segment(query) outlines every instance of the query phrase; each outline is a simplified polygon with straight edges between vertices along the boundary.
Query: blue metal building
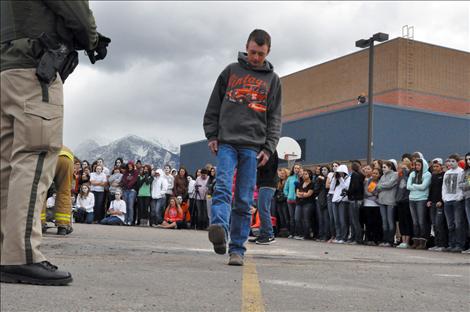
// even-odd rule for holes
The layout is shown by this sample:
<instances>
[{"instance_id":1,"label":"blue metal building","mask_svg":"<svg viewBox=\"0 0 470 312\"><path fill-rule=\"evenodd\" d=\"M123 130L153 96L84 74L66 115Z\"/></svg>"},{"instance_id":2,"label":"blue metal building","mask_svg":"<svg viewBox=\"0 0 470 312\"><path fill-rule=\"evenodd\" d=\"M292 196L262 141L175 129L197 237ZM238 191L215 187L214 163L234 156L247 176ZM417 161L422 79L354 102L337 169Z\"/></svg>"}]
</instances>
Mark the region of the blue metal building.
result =
<instances>
[{"instance_id":1,"label":"blue metal building","mask_svg":"<svg viewBox=\"0 0 470 312\"><path fill-rule=\"evenodd\" d=\"M374 141L373 158L380 159L401 158L402 153L420 151L428 160L437 157L446 158L449 154L457 152L462 155L470 151L470 118L466 116L458 116L390 105L374 103ZM367 103L344 109L329 112L283 123L282 136L288 136L300 141L304 154L301 163L305 165L310 165L330 162L335 160L344 161L355 159L365 159L367 155ZM216 158L209 152L206 139L188 144L181 145L180 164L188 168L190 173L194 173L197 168L204 167L207 163L216 164Z\"/></svg>"}]
</instances>

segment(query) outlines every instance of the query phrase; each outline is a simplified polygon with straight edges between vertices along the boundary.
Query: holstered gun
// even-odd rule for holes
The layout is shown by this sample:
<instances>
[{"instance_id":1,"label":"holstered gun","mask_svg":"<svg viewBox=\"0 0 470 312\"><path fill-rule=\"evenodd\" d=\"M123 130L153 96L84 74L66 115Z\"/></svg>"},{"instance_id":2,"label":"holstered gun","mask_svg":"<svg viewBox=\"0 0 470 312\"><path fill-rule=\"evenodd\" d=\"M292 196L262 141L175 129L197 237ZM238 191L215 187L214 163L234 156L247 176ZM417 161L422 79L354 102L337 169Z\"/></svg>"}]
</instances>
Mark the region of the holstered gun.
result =
<instances>
[{"instance_id":1,"label":"holstered gun","mask_svg":"<svg viewBox=\"0 0 470 312\"><path fill-rule=\"evenodd\" d=\"M38 40L43 47L44 52L40 60L36 70L36 74L41 84L43 100L45 102L49 102L48 89L52 82L54 82L58 72L63 82L65 82L66 78L71 74L78 64L78 53L73 50L71 51L68 47L63 44L55 42L44 33L42 33Z\"/></svg>"}]
</instances>

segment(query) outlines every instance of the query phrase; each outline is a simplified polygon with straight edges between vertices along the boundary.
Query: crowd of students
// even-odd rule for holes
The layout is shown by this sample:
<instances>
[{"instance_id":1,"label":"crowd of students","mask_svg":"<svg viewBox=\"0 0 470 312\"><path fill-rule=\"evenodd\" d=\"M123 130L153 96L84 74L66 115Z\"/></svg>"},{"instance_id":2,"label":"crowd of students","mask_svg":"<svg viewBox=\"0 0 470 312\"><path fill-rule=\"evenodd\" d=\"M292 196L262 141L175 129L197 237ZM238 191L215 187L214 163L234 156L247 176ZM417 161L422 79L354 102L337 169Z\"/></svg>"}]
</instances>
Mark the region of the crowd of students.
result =
<instances>
[{"instance_id":1,"label":"crowd of students","mask_svg":"<svg viewBox=\"0 0 470 312\"><path fill-rule=\"evenodd\" d=\"M423 249L438 251L459 252L469 253L470 217L470 152L462 159L456 154L450 155L445 162L439 157L428 163L420 152L412 154L404 154L399 164L396 160L374 160L372 164L363 164L356 160L343 164L334 161L331 165L317 166L312 169L303 168L298 164L294 165L290 172L286 169L278 169L279 182L275 196L272 214L276 216L279 230L278 235L300 240L311 239L333 243L365 244L375 246Z\"/></svg>"},{"instance_id":2,"label":"crowd of students","mask_svg":"<svg viewBox=\"0 0 470 312\"><path fill-rule=\"evenodd\" d=\"M305 168L296 163L292 168L279 168L273 182L276 188L271 197L271 219L276 236L300 240L309 239L331 243L363 244L375 246L422 249L441 251L469 253L470 219L470 153L466 154L464 160L455 154L449 156L445 162L439 157L427 162L421 153L404 154L399 164L396 160L374 160L372 164L362 164L357 159L346 163L335 162L331 164ZM101 158L91 164L87 160L75 162L72 190L75 222L98 223L110 225L149 226L176 229L207 229L210 223L211 196L216 186L216 168L209 164L190 175L183 166L176 170L167 165L162 169L132 161L125 163L122 158L117 158L110 171ZM254 194L252 233L256 235L259 231L259 216L257 212L257 190Z\"/></svg>"}]
</instances>

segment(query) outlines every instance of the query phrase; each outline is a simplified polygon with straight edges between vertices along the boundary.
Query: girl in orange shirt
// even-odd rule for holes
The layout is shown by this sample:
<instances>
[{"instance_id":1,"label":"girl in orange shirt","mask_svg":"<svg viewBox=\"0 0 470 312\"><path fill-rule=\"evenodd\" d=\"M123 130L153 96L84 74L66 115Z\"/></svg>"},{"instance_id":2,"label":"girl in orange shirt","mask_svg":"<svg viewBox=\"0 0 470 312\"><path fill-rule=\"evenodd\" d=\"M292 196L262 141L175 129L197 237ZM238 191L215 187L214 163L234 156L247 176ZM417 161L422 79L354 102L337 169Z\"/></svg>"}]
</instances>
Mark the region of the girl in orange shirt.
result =
<instances>
[{"instance_id":1,"label":"girl in orange shirt","mask_svg":"<svg viewBox=\"0 0 470 312\"><path fill-rule=\"evenodd\" d=\"M171 197L169 201L169 204L165 211L164 216L164 220L160 225L156 226L162 228L171 229L184 228L185 223L184 220L183 211L181 207L178 203L175 197Z\"/></svg>"}]
</instances>

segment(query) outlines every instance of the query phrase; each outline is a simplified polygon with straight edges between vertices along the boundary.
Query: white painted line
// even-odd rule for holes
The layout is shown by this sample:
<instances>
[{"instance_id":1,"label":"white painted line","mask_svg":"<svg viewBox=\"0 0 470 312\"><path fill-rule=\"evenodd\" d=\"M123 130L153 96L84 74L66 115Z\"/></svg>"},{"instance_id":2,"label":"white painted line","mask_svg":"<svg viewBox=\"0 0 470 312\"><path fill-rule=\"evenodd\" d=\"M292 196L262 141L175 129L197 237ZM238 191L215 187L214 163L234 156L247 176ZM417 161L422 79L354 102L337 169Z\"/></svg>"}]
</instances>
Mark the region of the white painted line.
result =
<instances>
[{"instance_id":1,"label":"white painted line","mask_svg":"<svg viewBox=\"0 0 470 312\"><path fill-rule=\"evenodd\" d=\"M433 274L433 276L444 277L463 277L462 275L454 274Z\"/></svg>"}]
</instances>

